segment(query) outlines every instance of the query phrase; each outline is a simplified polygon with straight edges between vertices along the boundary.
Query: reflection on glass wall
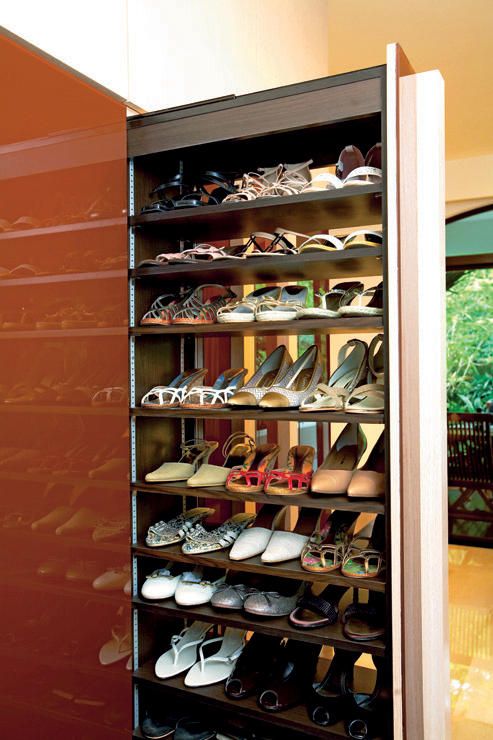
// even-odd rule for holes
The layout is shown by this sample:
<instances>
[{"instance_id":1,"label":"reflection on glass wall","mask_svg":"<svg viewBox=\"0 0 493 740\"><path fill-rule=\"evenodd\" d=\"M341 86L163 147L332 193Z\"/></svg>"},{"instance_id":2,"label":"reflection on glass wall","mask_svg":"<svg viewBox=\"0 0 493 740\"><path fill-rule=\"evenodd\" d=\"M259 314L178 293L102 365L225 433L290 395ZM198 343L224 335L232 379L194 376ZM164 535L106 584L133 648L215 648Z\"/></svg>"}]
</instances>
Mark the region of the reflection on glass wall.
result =
<instances>
[{"instance_id":1,"label":"reflection on glass wall","mask_svg":"<svg viewBox=\"0 0 493 740\"><path fill-rule=\"evenodd\" d=\"M128 445L126 247L126 153L125 108L120 104L5 37L0 37L0 64L3 71L4 112L0 126L0 544L2 564L2 606L0 617L2 674L0 693L0 737L95 739L127 735L131 724L130 586L128 512Z\"/></svg>"}]
</instances>

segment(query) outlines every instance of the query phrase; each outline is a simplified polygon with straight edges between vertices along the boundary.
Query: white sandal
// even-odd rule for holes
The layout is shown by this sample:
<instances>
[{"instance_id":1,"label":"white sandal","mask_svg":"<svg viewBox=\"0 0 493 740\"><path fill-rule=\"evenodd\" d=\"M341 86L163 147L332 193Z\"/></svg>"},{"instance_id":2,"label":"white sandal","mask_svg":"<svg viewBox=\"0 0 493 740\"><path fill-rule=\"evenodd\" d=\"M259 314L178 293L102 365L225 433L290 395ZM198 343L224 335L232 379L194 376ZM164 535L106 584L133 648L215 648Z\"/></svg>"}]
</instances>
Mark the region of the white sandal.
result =
<instances>
[{"instance_id":1,"label":"white sandal","mask_svg":"<svg viewBox=\"0 0 493 740\"><path fill-rule=\"evenodd\" d=\"M224 633L223 637L213 638L204 642L199 649L199 660L188 672L184 680L185 685L191 687L197 687L210 685L225 681L231 674L243 650L245 643L246 631L227 627ZM219 651L206 658L203 650L205 646L220 643Z\"/></svg>"},{"instance_id":2,"label":"white sandal","mask_svg":"<svg viewBox=\"0 0 493 740\"><path fill-rule=\"evenodd\" d=\"M289 285L282 288L279 299L270 298L260 301L255 308L255 320L261 322L289 321L296 319L298 315L305 305L308 291L306 286Z\"/></svg>"},{"instance_id":3,"label":"white sandal","mask_svg":"<svg viewBox=\"0 0 493 740\"><path fill-rule=\"evenodd\" d=\"M195 386L186 393L181 405L184 408L198 409L207 408L224 408L228 401L237 390L242 386L244 378L247 372L247 368L231 368L222 372L215 382L212 386Z\"/></svg>"},{"instance_id":4,"label":"white sandal","mask_svg":"<svg viewBox=\"0 0 493 740\"><path fill-rule=\"evenodd\" d=\"M327 292L323 291L313 297L318 299L320 303L320 307L303 308L298 315L298 319L309 318L340 318L341 314L339 312L340 307L350 303L355 296L364 288L363 283L355 281L349 282L339 283Z\"/></svg>"},{"instance_id":5,"label":"white sandal","mask_svg":"<svg viewBox=\"0 0 493 740\"><path fill-rule=\"evenodd\" d=\"M362 316L379 316L383 315L383 282L377 285L366 289L355 295L349 304L341 307L339 312L341 316L351 317Z\"/></svg>"},{"instance_id":6,"label":"white sandal","mask_svg":"<svg viewBox=\"0 0 493 740\"><path fill-rule=\"evenodd\" d=\"M170 678L186 671L194 665L197 659L197 647L203 643L205 637L212 625L204 622L196 621L189 626L185 628L177 635L172 636L170 649L161 655L158 659L155 666L155 673L158 678Z\"/></svg>"},{"instance_id":7,"label":"white sandal","mask_svg":"<svg viewBox=\"0 0 493 740\"><path fill-rule=\"evenodd\" d=\"M366 378L368 369L368 347L366 343L360 340L354 339L344 345L338 353L338 366L329 379L327 384L319 384L311 395L304 400L300 407L300 411L344 411L346 399L359 384Z\"/></svg>"},{"instance_id":8,"label":"white sandal","mask_svg":"<svg viewBox=\"0 0 493 740\"><path fill-rule=\"evenodd\" d=\"M253 322L255 319L255 309L258 303L263 300L268 298L273 299L278 299L281 293L281 288L277 286L267 286L253 291L240 300L231 302L220 308L217 313L217 319L218 323L236 323Z\"/></svg>"},{"instance_id":9,"label":"white sandal","mask_svg":"<svg viewBox=\"0 0 493 740\"><path fill-rule=\"evenodd\" d=\"M362 247L381 247L383 243L382 233L378 232L362 229L350 233L342 240L333 235L327 234L318 234L314 235L301 244L298 250L300 254L305 252L310 253L351 249Z\"/></svg>"},{"instance_id":10,"label":"white sandal","mask_svg":"<svg viewBox=\"0 0 493 740\"><path fill-rule=\"evenodd\" d=\"M174 378L168 386L156 386L149 390L143 397L141 401L141 406L150 408L175 407L179 405L183 400L188 390L195 385L197 385L203 380L207 373L207 369L193 369L182 372Z\"/></svg>"},{"instance_id":11,"label":"white sandal","mask_svg":"<svg viewBox=\"0 0 493 740\"><path fill-rule=\"evenodd\" d=\"M380 413L384 411L384 405L385 393L383 384L376 383L374 384L368 384L357 387L354 391L345 398L344 411L348 413L368 413L366 414Z\"/></svg>"}]
</instances>

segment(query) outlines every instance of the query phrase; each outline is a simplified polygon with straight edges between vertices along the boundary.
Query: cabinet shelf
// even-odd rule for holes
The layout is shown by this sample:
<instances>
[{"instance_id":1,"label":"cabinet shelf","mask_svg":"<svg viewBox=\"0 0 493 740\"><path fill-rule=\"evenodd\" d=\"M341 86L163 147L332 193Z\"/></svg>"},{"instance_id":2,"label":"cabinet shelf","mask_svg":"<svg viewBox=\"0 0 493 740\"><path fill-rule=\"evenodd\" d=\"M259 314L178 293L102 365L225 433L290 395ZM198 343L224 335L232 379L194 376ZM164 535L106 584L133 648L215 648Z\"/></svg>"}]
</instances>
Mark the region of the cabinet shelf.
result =
<instances>
[{"instance_id":1,"label":"cabinet shelf","mask_svg":"<svg viewBox=\"0 0 493 740\"><path fill-rule=\"evenodd\" d=\"M130 328L130 334L134 336L198 335L203 336L216 336L295 335L322 334L376 333L382 329L383 321L381 317L359 317L343 319L306 319L289 321L234 323L220 323L209 325L194 324L189 325L151 326L134 327Z\"/></svg>"},{"instance_id":2,"label":"cabinet shelf","mask_svg":"<svg viewBox=\"0 0 493 740\"><path fill-rule=\"evenodd\" d=\"M313 233L329 226L333 229L350 225L354 227L380 223L382 208L382 185L364 185L334 190L280 197L258 198L254 200L192 208L175 209L167 212L150 213L129 217L129 225L142 228L164 229L170 238L192 239L198 236L202 241L216 239L233 239L247 236L254 231L273 232L277 227L304 233Z\"/></svg>"},{"instance_id":3,"label":"cabinet shelf","mask_svg":"<svg viewBox=\"0 0 493 740\"><path fill-rule=\"evenodd\" d=\"M26 404L27 405L15 404L5 404L0 404L0 414L47 414L97 416L119 416L123 417L127 416L127 411L126 407L120 406L106 407L102 406L96 407L88 405L84 406L46 405Z\"/></svg>"},{"instance_id":4,"label":"cabinet shelf","mask_svg":"<svg viewBox=\"0 0 493 740\"><path fill-rule=\"evenodd\" d=\"M286 496L261 493L246 493L236 494L229 491L224 487L194 488L185 485L152 483L148 483L144 481L136 481L131 484L132 491L137 491L196 498L228 500L238 503L247 501L262 504L275 504L281 506L287 505L325 510L329 509L333 510L354 511L372 513L384 513L385 507L383 501L378 499L358 499L345 496L323 496L317 497L307 494L296 495L287 497Z\"/></svg>"},{"instance_id":5,"label":"cabinet shelf","mask_svg":"<svg viewBox=\"0 0 493 740\"><path fill-rule=\"evenodd\" d=\"M137 545L133 547L134 554L176 562L196 564L228 570L235 570L263 575L328 584L340 585L349 588L361 588L380 592L384 592L386 586L384 577L369 578L362 581L344 576L337 572L325 574L310 572L302 569L300 563L296 560L270 565L263 563L259 556L241 561L230 560L227 551L219 551L190 556L182 552L180 545L168 547L161 549L148 547L143 545Z\"/></svg>"},{"instance_id":6,"label":"cabinet shelf","mask_svg":"<svg viewBox=\"0 0 493 740\"><path fill-rule=\"evenodd\" d=\"M87 337L92 338L98 337L103 338L112 336L119 337L128 335L128 327L121 327L106 327L102 328L94 327L87 328L59 329L37 329L15 330L6 330L0 331L0 340L39 339L66 339Z\"/></svg>"},{"instance_id":7,"label":"cabinet shelf","mask_svg":"<svg viewBox=\"0 0 493 740\"><path fill-rule=\"evenodd\" d=\"M280 421L303 422L348 423L361 424L384 424L384 413L367 414L330 412L301 412L297 410L264 410L255 408L251 409L216 409L202 410L178 408L168 409L158 409L142 407L131 408L131 416L136 417L163 418L173 418L222 419L253 420L271 422Z\"/></svg>"},{"instance_id":8,"label":"cabinet shelf","mask_svg":"<svg viewBox=\"0 0 493 740\"><path fill-rule=\"evenodd\" d=\"M86 282L90 283L101 280L122 279L126 277L127 273L127 269L101 270L97 271L54 274L19 278L5 278L0 281L0 289L11 287L21 287L26 286L35 287L39 285L43 285L59 283Z\"/></svg>"},{"instance_id":9,"label":"cabinet shelf","mask_svg":"<svg viewBox=\"0 0 493 740\"><path fill-rule=\"evenodd\" d=\"M189 608L181 608L171 599L159 602L148 602L139 598L133 598L133 605L140 610L147 610L172 619L194 619L215 624L221 624L239 629L244 629L282 638L286 637L305 642L326 645L351 651L381 655L385 654L385 643L381 640L374 640L360 643L349 640L343 635L341 623L319 628L306 630L297 629L290 624L287 617L275 618L256 619L252 616L238 612L216 611L208 605Z\"/></svg>"}]
</instances>

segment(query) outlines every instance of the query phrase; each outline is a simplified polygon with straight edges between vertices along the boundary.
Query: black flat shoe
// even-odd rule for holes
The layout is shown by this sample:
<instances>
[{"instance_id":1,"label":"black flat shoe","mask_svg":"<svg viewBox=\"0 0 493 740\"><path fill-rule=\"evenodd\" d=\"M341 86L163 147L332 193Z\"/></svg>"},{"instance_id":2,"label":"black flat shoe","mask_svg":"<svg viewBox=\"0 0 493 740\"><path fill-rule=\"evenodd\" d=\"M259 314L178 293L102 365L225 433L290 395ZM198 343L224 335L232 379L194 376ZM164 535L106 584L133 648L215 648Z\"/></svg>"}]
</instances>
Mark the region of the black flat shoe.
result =
<instances>
[{"instance_id":1,"label":"black flat shoe","mask_svg":"<svg viewBox=\"0 0 493 740\"><path fill-rule=\"evenodd\" d=\"M157 712L152 715L149 712L141 724L141 730L144 737L154 740L160 740L173 737L179 720L183 718L185 712L171 712L161 715Z\"/></svg>"},{"instance_id":2,"label":"black flat shoe","mask_svg":"<svg viewBox=\"0 0 493 740\"><path fill-rule=\"evenodd\" d=\"M200 720L192 718L186 718L179 721L174 732L174 740L213 740L216 736L216 731L208 727Z\"/></svg>"}]
</instances>

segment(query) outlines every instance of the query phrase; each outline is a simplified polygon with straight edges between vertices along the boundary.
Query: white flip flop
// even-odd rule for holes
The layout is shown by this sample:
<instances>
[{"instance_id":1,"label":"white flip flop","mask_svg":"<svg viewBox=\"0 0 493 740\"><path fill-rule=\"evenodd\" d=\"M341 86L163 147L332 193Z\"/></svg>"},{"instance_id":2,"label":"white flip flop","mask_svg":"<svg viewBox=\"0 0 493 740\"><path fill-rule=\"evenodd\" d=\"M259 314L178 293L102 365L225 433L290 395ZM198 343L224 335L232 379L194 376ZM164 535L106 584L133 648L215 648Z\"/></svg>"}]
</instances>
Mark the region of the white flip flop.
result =
<instances>
[{"instance_id":1,"label":"white flip flop","mask_svg":"<svg viewBox=\"0 0 493 740\"><path fill-rule=\"evenodd\" d=\"M205 636L211 627L210 624L198 621L194 621L190 626L185 628L180 634L171 636L171 648L159 657L155 666L155 673L158 678L169 678L177 675L189 669L195 664L197 657L197 646L201 644L204 640Z\"/></svg>"},{"instance_id":2,"label":"white flip flop","mask_svg":"<svg viewBox=\"0 0 493 740\"><path fill-rule=\"evenodd\" d=\"M210 639L203 643L199 649L199 660L188 672L184 680L185 685L191 687L197 687L215 684L226 680L234 669L236 662L244 649L246 631L227 627L223 637ZM218 652L206 658L204 657L203 648L214 643L221 643Z\"/></svg>"}]
</instances>

